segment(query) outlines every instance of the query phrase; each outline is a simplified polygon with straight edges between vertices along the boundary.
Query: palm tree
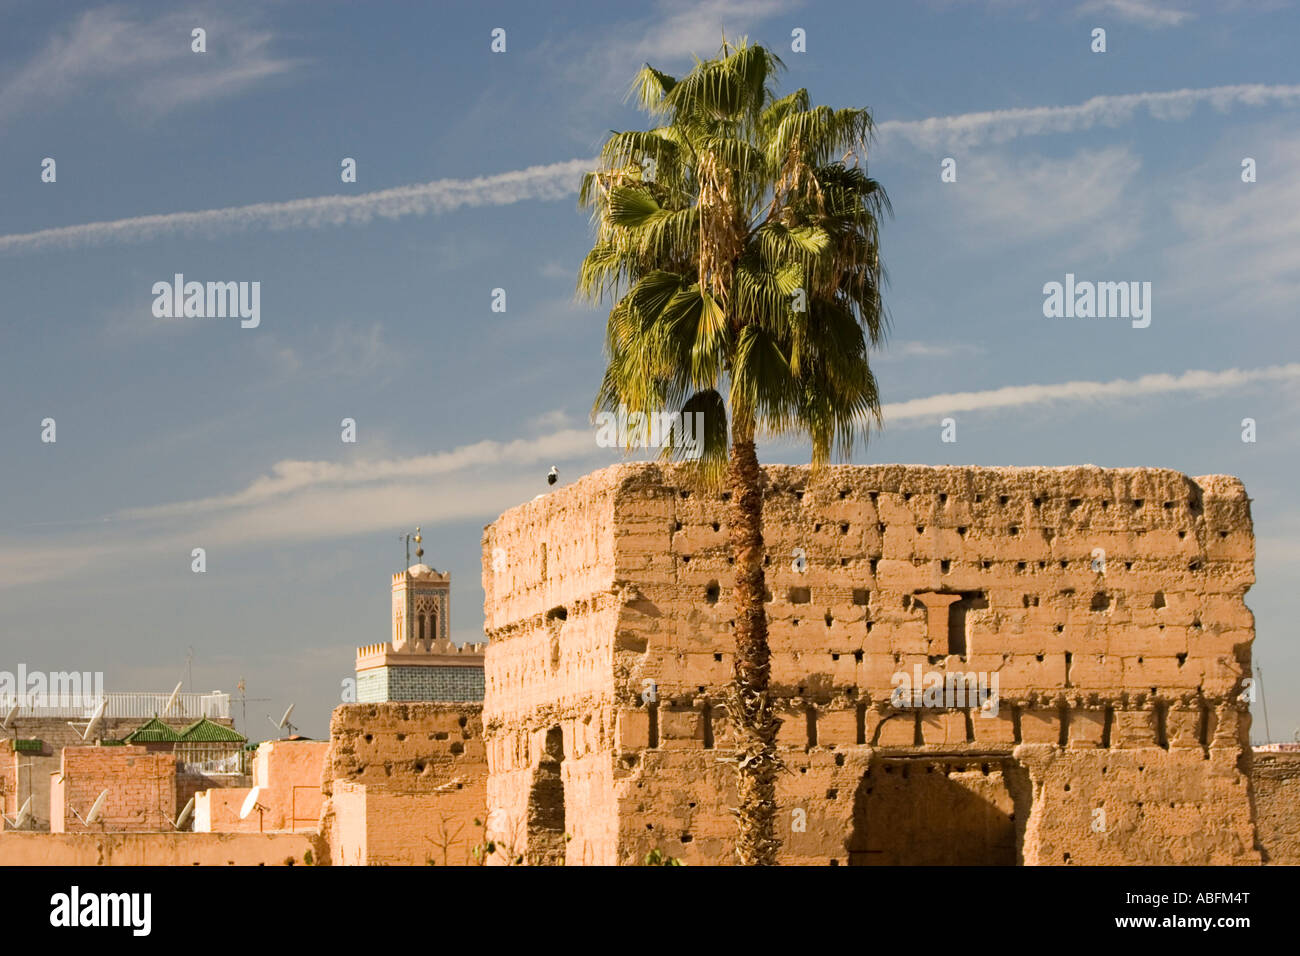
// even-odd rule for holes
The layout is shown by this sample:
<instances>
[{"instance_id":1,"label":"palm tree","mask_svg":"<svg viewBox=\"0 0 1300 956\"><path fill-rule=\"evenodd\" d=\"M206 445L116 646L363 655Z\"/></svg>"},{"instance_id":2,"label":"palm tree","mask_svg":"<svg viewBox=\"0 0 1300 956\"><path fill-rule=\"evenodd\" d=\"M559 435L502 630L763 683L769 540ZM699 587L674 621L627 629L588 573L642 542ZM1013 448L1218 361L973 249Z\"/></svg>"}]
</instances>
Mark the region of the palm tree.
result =
<instances>
[{"instance_id":1,"label":"palm tree","mask_svg":"<svg viewBox=\"0 0 1300 956\"><path fill-rule=\"evenodd\" d=\"M779 845L775 829L776 730L779 725L769 693L770 656L764 603L763 480L756 453L756 434L798 434L810 438L814 467L849 453L881 411L867 350L881 343L887 322L882 303L877 219L889 209L885 192L862 168L873 124L868 110L813 107L804 88L777 99L770 83L784 64L763 46L723 42L720 52L679 79L644 65L629 94L660 125L645 131L612 132L602 148L598 169L584 176L579 201L592 212L596 238L577 279L580 298L612 302L607 325L607 366L595 410L704 413L707 433L696 476L729 492L727 523L734 564L735 662L727 709L736 733L738 860L745 865L773 865ZM685 458L685 444L674 439L665 454Z\"/></svg>"}]
</instances>

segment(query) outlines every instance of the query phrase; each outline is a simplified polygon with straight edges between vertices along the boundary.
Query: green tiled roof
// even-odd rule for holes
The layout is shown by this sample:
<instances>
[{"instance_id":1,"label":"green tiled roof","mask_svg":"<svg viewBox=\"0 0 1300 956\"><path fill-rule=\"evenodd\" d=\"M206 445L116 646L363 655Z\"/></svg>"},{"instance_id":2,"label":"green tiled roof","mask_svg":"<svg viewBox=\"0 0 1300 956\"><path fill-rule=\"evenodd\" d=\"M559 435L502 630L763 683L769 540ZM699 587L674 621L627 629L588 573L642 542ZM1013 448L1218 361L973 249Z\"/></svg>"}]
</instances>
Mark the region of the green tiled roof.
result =
<instances>
[{"instance_id":1,"label":"green tiled roof","mask_svg":"<svg viewBox=\"0 0 1300 956\"><path fill-rule=\"evenodd\" d=\"M245 742L246 738L230 728L223 726L204 717L183 729L177 739L186 742Z\"/></svg>"},{"instance_id":2,"label":"green tiled roof","mask_svg":"<svg viewBox=\"0 0 1300 956\"><path fill-rule=\"evenodd\" d=\"M172 742L182 740L181 735L156 716L125 736L124 742L130 744L149 742Z\"/></svg>"}]
</instances>

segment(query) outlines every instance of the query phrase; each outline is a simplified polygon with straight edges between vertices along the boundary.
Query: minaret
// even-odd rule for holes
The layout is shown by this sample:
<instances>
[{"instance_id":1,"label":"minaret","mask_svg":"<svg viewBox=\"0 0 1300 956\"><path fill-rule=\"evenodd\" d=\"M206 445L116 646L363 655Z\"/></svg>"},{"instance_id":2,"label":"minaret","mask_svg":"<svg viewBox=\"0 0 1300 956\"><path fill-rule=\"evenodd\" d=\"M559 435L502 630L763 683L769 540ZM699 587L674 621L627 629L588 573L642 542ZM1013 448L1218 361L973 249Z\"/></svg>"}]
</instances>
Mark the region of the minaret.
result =
<instances>
[{"instance_id":1,"label":"minaret","mask_svg":"<svg viewBox=\"0 0 1300 956\"><path fill-rule=\"evenodd\" d=\"M450 573L437 571L423 563L422 535L418 526L413 533L400 536L406 541L408 563L410 541L416 543L416 563L391 576L392 626L390 641L357 648L357 702L408 701L482 701L484 644L466 644L458 647L451 642L449 627Z\"/></svg>"},{"instance_id":2,"label":"minaret","mask_svg":"<svg viewBox=\"0 0 1300 956\"><path fill-rule=\"evenodd\" d=\"M393 629L392 646L398 652L430 651L448 642L450 583L450 573L441 573L423 563L422 535L418 526L413 539L417 546L415 564L392 576Z\"/></svg>"}]
</instances>

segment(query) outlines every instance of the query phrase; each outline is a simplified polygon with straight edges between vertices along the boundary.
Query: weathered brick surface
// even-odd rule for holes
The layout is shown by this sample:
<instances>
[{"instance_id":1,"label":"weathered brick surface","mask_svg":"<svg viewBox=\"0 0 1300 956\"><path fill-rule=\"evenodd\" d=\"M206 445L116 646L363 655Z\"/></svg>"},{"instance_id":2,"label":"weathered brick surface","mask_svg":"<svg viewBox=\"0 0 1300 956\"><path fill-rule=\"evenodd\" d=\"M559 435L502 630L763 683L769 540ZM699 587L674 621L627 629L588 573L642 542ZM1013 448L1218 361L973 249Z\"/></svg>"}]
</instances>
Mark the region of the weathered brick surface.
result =
<instances>
[{"instance_id":1,"label":"weathered brick surface","mask_svg":"<svg viewBox=\"0 0 1300 956\"><path fill-rule=\"evenodd\" d=\"M312 833L133 833L111 832L50 833L7 832L0 835L0 860L7 866L224 866L303 865L320 855Z\"/></svg>"},{"instance_id":2,"label":"weathered brick surface","mask_svg":"<svg viewBox=\"0 0 1300 956\"><path fill-rule=\"evenodd\" d=\"M5 812L11 815L29 795L32 799L31 805L36 828L44 830L50 828L50 775L60 769L62 749L66 746L86 746L78 727L84 728L84 723L70 722L66 717L42 717L16 716L9 731L13 737L40 740L44 746L40 752L16 754L15 766L9 766L9 753L3 751L4 760L0 765L0 780L7 780L12 770L12 784L4 792ZM121 739L145 722L146 718L111 717L103 719L97 735L104 739ZM191 720L169 717L162 720L174 729L183 729ZM224 726L234 726L229 718L219 718L214 721Z\"/></svg>"},{"instance_id":3,"label":"weathered brick surface","mask_svg":"<svg viewBox=\"0 0 1300 956\"><path fill-rule=\"evenodd\" d=\"M178 811L176 760L172 752L148 750L140 745L110 747L67 747L63 748L61 769L51 780L51 831L57 833L95 831L171 831ZM88 826L77 816L87 817L96 799L103 792L107 792L98 821Z\"/></svg>"},{"instance_id":4,"label":"weathered brick surface","mask_svg":"<svg viewBox=\"0 0 1300 956\"><path fill-rule=\"evenodd\" d=\"M1258 838L1267 864L1300 865L1300 752L1257 752L1253 754L1251 774Z\"/></svg>"},{"instance_id":5,"label":"weathered brick surface","mask_svg":"<svg viewBox=\"0 0 1300 956\"><path fill-rule=\"evenodd\" d=\"M466 863L470 849L482 839L482 831L473 821L487 818L487 766L480 704L431 702L348 704L336 708L331 718L331 737L320 778L323 795L319 831L329 850L329 861L336 865L383 864Z\"/></svg>"},{"instance_id":6,"label":"weathered brick surface","mask_svg":"<svg viewBox=\"0 0 1300 956\"><path fill-rule=\"evenodd\" d=\"M1029 862L1257 862L1247 779L1239 768L1250 719L1238 695L1249 671L1253 618L1243 599L1254 578L1249 501L1239 480L1153 469L848 466L822 469L767 467L764 517L773 690L782 712L781 749L791 771L779 781L785 862L863 862L892 853L868 820L886 798L906 800L907 788L864 786L902 755L938 755L943 785L916 784L918 813L949 798L973 801L965 825L985 827L989 847L1002 847L1013 832L1015 860ZM731 790L725 691L731 672L731 579L724 502L691 488L673 467L631 463L603 470L502 515L483 535L487 687L484 706L491 808L505 819L528 820L548 734L559 727L568 862L632 863L653 848L697 862L729 862ZM889 702L896 674L925 671L997 674L998 715L967 708L898 710ZM984 752L993 763L976 777L953 761ZM1092 810L1110 806L1114 826L1099 837ZM1137 809L1134 789L1150 795Z\"/></svg>"}]
</instances>

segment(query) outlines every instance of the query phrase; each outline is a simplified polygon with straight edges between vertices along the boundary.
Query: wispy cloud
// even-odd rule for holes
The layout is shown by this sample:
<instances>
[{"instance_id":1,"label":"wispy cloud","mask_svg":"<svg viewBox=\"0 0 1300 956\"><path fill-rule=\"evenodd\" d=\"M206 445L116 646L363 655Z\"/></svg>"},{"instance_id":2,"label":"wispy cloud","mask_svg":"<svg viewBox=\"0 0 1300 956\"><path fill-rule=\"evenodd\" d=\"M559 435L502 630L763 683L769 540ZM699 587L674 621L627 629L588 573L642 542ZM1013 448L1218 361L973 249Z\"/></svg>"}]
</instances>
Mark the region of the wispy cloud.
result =
<instances>
[{"instance_id":1,"label":"wispy cloud","mask_svg":"<svg viewBox=\"0 0 1300 956\"><path fill-rule=\"evenodd\" d=\"M230 494L124 510L98 521L79 524L76 543L48 537L0 537L0 589L68 576L90 566L117 564L165 552L187 561L190 549L197 546L226 553L271 542L296 542L346 537L404 525L416 513L426 525L490 517L544 490L544 466L553 463L586 469L618 460L617 453L596 446L592 428L563 428L511 441L483 441L434 454L352 462L289 460L274 463L266 474ZM1176 375L1149 375L1134 379L1012 386L990 390L938 395L885 405L885 425L916 426L959 412L985 412L1059 402L1101 402L1188 392L1206 392L1274 383L1300 383L1300 362L1263 368L1216 371L1193 370ZM538 428L560 419L554 414L539 417Z\"/></svg>"},{"instance_id":2,"label":"wispy cloud","mask_svg":"<svg viewBox=\"0 0 1300 956\"><path fill-rule=\"evenodd\" d=\"M1213 311L1229 309L1235 316L1288 321L1300 292L1300 219L1294 211L1300 207L1300 180L1290 173L1294 157L1300 149L1300 136L1263 130L1237 135L1210 154L1201 168L1186 173L1169 205L1180 235L1162 251L1170 272L1178 277L1174 293L1189 303L1199 303ZM1258 182L1242 183L1239 164L1244 154L1257 160ZM1232 250L1231 268L1224 268L1224 250Z\"/></svg>"},{"instance_id":3,"label":"wispy cloud","mask_svg":"<svg viewBox=\"0 0 1300 956\"><path fill-rule=\"evenodd\" d=\"M374 383L385 383L404 363L404 354L385 340L382 325L376 321L364 326L345 324L332 327L327 334L308 340L309 349L282 344L271 334L258 337L254 347L274 370L276 385L282 385L286 379L295 377L364 378Z\"/></svg>"},{"instance_id":4,"label":"wispy cloud","mask_svg":"<svg viewBox=\"0 0 1300 956\"><path fill-rule=\"evenodd\" d=\"M1300 85L1239 84L1196 89L1097 96L1077 105L1031 107L978 112L917 120L889 120L877 124L877 133L885 145L897 138L920 148L967 147L985 143L1002 143L1019 137L1057 133L1074 133L1100 126L1115 127L1131 121L1142 111L1157 121L1186 120L1198 106L1207 105L1223 113L1235 106L1300 105Z\"/></svg>"},{"instance_id":5,"label":"wispy cloud","mask_svg":"<svg viewBox=\"0 0 1300 956\"><path fill-rule=\"evenodd\" d=\"M968 229L999 238L998 249L1003 251L1005 244L1038 241L1050 236L1066 236L1072 246L1071 254L1102 252L1113 256L1139 239L1138 203L1127 193L1141 168L1141 161L1129 148L1116 146L1097 150L1084 149L1064 158L1029 155L1004 156L989 153L971 157L959 166L958 188L943 191L942 198L952 203Z\"/></svg>"},{"instance_id":6,"label":"wispy cloud","mask_svg":"<svg viewBox=\"0 0 1300 956\"><path fill-rule=\"evenodd\" d=\"M979 346L963 343L936 343L920 341L891 342L878 354L872 356L873 361L886 361L906 359L936 359L983 354L985 350Z\"/></svg>"},{"instance_id":7,"label":"wispy cloud","mask_svg":"<svg viewBox=\"0 0 1300 956\"><path fill-rule=\"evenodd\" d=\"M0 123L35 108L48 109L51 103L79 97L104 95L150 117L159 117L181 106L244 92L264 80L290 72L304 62L274 53L274 36L250 17L230 12L229 8L200 8L173 11L156 18L139 18L114 5L87 10L58 32L14 72L0 82ZM208 31L208 53L198 54L191 51L191 29L199 25Z\"/></svg>"},{"instance_id":8,"label":"wispy cloud","mask_svg":"<svg viewBox=\"0 0 1300 956\"><path fill-rule=\"evenodd\" d=\"M553 65L553 75L593 99L607 96L611 84L623 91L631 81L633 72L647 62L661 69L673 69L678 65L690 66L692 56L707 57L717 52L725 35L730 41L755 32L760 23L803 5L797 0L659 0L641 19L610 26L600 38L571 35L545 45L538 52Z\"/></svg>"},{"instance_id":9,"label":"wispy cloud","mask_svg":"<svg viewBox=\"0 0 1300 956\"><path fill-rule=\"evenodd\" d=\"M439 453L412 457L342 463L320 461L288 460L275 463L268 474L258 478L243 489L231 494L124 511L112 518L146 519L178 517L248 507L316 488L372 485L384 483L412 482L485 467L516 467L551 459L566 459L595 453L594 431L587 429L565 429L537 437L506 442L484 441Z\"/></svg>"},{"instance_id":10,"label":"wispy cloud","mask_svg":"<svg viewBox=\"0 0 1300 956\"><path fill-rule=\"evenodd\" d=\"M46 229L35 232L0 236L0 253L69 248L117 242L142 242L173 235L202 236L222 235L255 228L277 230L361 224L380 219L439 214L464 207L497 206L528 200L550 200L576 197L581 174L592 167L594 160L577 159L472 179L445 179L354 195L332 195L198 211L154 215Z\"/></svg>"},{"instance_id":11,"label":"wispy cloud","mask_svg":"<svg viewBox=\"0 0 1300 956\"><path fill-rule=\"evenodd\" d=\"M637 63L647 60L686 59L695 54L706 56L715 53L722 41L724 29L729 39L735 39L760 22L798 7L801 3L788 0L675 0L660 4L658 14L646 22L644 31L625 31L626 39L611 50L610 61L622 61L622 68L625 72L628 62Z\"/></svg>"},{"instance_id":12,"label":"wispy cloud","mask_svg":"<svg viewBox=\"0 0 1300 956\"><path fill-rule=\"evenodd\" d=\"M1177 26L1195 17L1194 13L1173 8L1167 3L1157 2L1157 0L1090 0L1077 8L1078 15L1088 15L1099 14L1112 16L1120 20L1154 28Z\"/></svg>"},{"instance_id":13,"label":"wispy cloud","mask_svg":"<svg viewBox=\"0 0 1300 956\"><path fill-rule=\"evenodd\" d=\"M882 410L886 426L892 423L908 424L922 420L935 420L957 412L988 411L1058 402L1112 401L1129 398L1184 392L1204 392L1242 387L1271 382L1300 381L1300 363L1288 364L1251 369L1231 369L1223 371L1189 370L1178 375L1152 374L1133 379L1117 379L1105 382L1084 380L1055 384L1038 384L1011 386L990 390L943 394L884 405Z\"/></svg>"}]
</instances>

